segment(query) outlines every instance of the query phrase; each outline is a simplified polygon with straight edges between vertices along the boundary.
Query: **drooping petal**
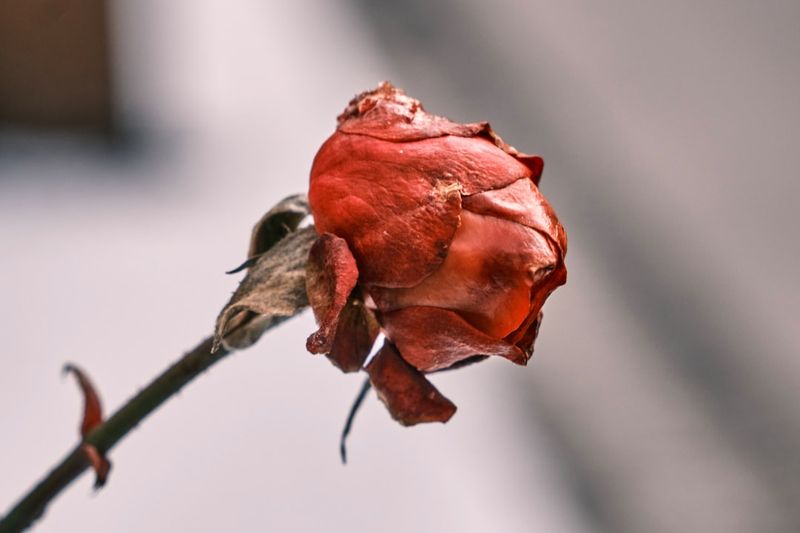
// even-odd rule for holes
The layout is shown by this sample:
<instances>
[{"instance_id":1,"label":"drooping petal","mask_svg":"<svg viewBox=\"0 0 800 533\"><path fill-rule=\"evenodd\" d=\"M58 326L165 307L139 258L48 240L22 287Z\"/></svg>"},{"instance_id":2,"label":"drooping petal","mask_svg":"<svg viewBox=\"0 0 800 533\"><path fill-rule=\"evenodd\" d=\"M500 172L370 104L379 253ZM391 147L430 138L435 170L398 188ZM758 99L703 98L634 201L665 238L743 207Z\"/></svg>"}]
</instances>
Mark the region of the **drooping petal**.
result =
<instances>
[{"instance_id":1,"label":"drooping petal","mask_svg":"<svg viewBox=\"0 0 800 533\"><path fill-rule=\"evenodd\" d=\"M447 256L441 267L419 284L410 288L386 289L372 286L369 290L380 310L389 311L412 306L429 306L455 310L473 326L493 338L500 339L517 329L530 313L531 291L541 270L553 267L558 261L547 238L529 227L510 221L463 211L461 222Z\"/></svg>"},{"instance_id":2,"label":"drooping petal","mask_svg":"<svg viewBox=\"0 0 800 533\"><path fill-rule=\"evenodd\" d=\"M456 406L439 392L420 372L406 362L390 342L386 342L379 352L366 367L372 385L394 419L406 426L429 422L447 422L456 411Z\"/></svg>"},{"instance_id":3,"label":"drooping petal","mask_svg":"<svg viewBox=\"0 0 800 533\"><path fill-rule=\"evenodd\" d=\"M307 339L307 349L313 353L329 353L332 348L340 316L358 280L358 270L354 259L345 240L331 233L323 233L311 248L306 269L306 287L309 301L320 328Z\"/></svg>"},{"instance_id":4,"label":"drooping petal","mask_svg":"<svg viewBox=\"0 0 800 533\"><path fill-rule=\"evenodd\" d=\"M517 347L501 339L493 338L475 328L453 311L434 307L416 306L382 314L381 319L387 336L397 347L406 362L423 372L430 372L447 368L461 361L477 355L489 355L500 356L519 364L524 364L528 361L525 353Z\"/></svg>"}]
</instances>

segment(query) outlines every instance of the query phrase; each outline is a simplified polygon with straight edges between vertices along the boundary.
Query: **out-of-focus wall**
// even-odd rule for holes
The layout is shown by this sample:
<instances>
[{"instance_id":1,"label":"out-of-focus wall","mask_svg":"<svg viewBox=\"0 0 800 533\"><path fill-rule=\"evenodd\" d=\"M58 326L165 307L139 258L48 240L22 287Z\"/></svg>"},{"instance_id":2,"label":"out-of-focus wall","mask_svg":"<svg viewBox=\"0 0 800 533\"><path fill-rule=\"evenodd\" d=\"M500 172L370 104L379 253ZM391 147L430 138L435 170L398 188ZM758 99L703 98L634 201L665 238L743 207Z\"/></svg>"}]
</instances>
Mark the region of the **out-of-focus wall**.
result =
<instances>
[{"instance_id":1,"label":"out-of-focus wall","mask_svg":"<svg viewBox=\"0 0 800 533\"><path fill-rule=\"evenodd\" d=\"M429 109L446 109L460 119L486 118L518 148L543 154L546 164L541 187L558 212L570 236L569 283L548 302L536 357L526 375L529 400L519 414L533 407L543 414L573 476L576 500L606 531L795 531L800 529L800 422L795 407L800 401L800 338L795 324L800 302L795 273L800 247L793 233L798 224L795 145L800 135L800 105L795 95L800 79L800 8L796 3L729 1L659 3L618 1L507 2L359 2L366 22L401 76L400 81L426 96Z\"/></svg>"},{"instance_id":2,"label":"out-of-focus wall","mask_svg":"<svg viewBox=\"0 0 800 533\"><path fill-rule=\"evenodd\" d=\"M105 0L62 1L54 0L11 0L0 3L0 127L7 123L16 125L109 132L112 126L112 93L110 76L107 9Z\"/></svg>"}]
</instances>

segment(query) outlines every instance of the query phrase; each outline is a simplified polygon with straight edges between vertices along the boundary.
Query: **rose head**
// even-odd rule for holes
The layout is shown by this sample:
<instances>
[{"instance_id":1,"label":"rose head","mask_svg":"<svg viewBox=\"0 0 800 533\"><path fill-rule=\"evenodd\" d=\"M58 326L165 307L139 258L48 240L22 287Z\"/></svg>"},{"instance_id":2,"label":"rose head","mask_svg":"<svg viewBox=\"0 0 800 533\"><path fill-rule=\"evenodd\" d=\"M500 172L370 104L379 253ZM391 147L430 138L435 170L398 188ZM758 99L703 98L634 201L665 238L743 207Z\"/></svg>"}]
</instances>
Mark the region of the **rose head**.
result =
<instances>
[{"instance_id":1,"label":"rose head","mask_svg":"<svg viewBox=\"0 0 800 533\"><path fill-rule=\"evenodd\" d=\"M307 292L320 328L306 343L312 353L324 353L344 371L360 370L380 330L388 340L366 368L372 383L394 418L404 424L448 420L456 409L423 375L494 354L524 365L530 357L541 319L541 308L548 295L566 280L566 234L537 186L543 167L542 158L522 154L502 141L486 123L460 124L426 113L419 102L385 82L376 89L357 96L338 119L337 131L321 146L311 169L309 201L319 239L312 247L307 268Z\"/></svg>"}]
</instances>

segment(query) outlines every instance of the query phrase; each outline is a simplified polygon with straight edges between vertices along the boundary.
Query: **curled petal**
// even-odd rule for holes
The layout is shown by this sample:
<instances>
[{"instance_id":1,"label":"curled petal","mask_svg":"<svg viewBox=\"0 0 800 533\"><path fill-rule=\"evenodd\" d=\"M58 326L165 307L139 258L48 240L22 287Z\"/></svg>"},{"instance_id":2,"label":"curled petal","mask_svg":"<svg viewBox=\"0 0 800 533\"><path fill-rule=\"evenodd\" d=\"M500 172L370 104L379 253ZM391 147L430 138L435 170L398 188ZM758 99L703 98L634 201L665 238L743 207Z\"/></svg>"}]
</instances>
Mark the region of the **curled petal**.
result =
<instances>
[{"instance_id":1,"label":"curled petal","mask_svg":"<svg viewBox=\"0 0 800 533\"><path fill-rule=\"evenodd\" d=\"M95 489L98 489L105 485L111 466L110 461L96 449L96 447L88 443L84 443L81 447L81 449L85 454L89 461L96 475L94 486Z\"/></svg>"},{"instance_id":2,"label":"curled petal","mask_svg":"<svg viewBox=\"0 0 800 533\"><path fill-rule=\"evenodd\" d=\"M345 240L330 233L323 233L311 247L306 270L306 286L309 303L320 326L318 330L307 339L307 349L313 353L327 353L331 351L340 316L358 280L358 268Z\"/></svg>"},{"instance_id":3,"label":"curled petal","mask_svg":"<svg viewBox=\"0 0 800 533\"><path fill-rule=\"evenodd\" d=\"M100 400L95 388L86 374L78 367L69 363L63 366L63 373L72 373L75 377L82 392L84 399L84 409L82 421L80 428L81 437L85 437L90 431L103 422L102 408Z\"/></svg>"},{"instance_id":4,"label":"curled petal","mask_svg":"<svg viewBox=\"0 0 800 533\"><path fill-rule=\"evenodd\" d=\"M355 372L360 370L369 353L380 330L380 326L373 312L366 307L360 298L352 296L340 314L339 321L330 351L327 356L336 366L344 372Z\"/></svg>"},{"instance_id":5,"label":"curled petal","mask_svg":"<svg viewBox=\"0 0 800 533\"><path fill-rule=\"evenodd\" d=\"M453 311L439 308L416 306L382 314L382 322L388 338L394 342L405 360L421 371L430 372L447 368L459 362L477 355L488 355L501 356L523 366L527 361L527 355L516 346L505 341L493 338L475 328Z\"/></svg>"},{"instance_id":6,"label":"curled petal","mask_svg":"<svg viewBox=\"0 0 800 533\"><path fill-rule=\"evenodd\" d=\"M381 400L386 406L394 419L406 426L429 422L447 422L456 411L456 406L439 392L419 371L405 362L393 345L387 341L366 368L371 382Z\"/></svg>"},{"instance_id":7,"label":"curled petal","mask_svg":"<svg viewBox=\"0 0 800 533\"><path fill-rule=\"evenodd\" d=\"M543 169L544 163L543 159L539 156L522 153L512 146L508 144L493 130L488 122L478 123L481 127L479 134L491 140L497 147L518 160L530 169L531 173L530 178L537 186L539 183Z\"/></svg>"}]
</instances>

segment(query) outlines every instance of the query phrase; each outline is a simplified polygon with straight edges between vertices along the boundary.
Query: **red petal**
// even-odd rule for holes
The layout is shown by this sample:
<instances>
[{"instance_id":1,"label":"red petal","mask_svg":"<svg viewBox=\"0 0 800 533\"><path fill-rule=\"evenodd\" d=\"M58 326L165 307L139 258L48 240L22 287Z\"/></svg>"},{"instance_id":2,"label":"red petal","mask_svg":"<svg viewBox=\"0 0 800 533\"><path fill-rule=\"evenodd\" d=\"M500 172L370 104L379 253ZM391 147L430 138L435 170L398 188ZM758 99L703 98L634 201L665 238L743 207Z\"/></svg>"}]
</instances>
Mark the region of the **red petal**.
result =
<instances>
[{"instance_id":1,"label":"red petal","mask_svg":"<svg viewBox=\"0 0 800 533\"><path fill-rule=\"evenodd\" d=\"M446 118L427 113L419 101L406 95L401 89L396 88L387 82L383 82L376 89L364 92L354 98L345 110L338 118L338 132L363 135L394 142L406 142L446 136L471 137L481 136L488 139L499 148L519 161L531 170L530 178L538 185L543 167L543 160L539 157L521 153L503 141L501 137L494 132L488 122L462 124L453 122Z\"/></svg>"},{"instance_id":2,"label":"red petal","mask_svg":"<svg viewBox=\"0 0 800 533\"><path fill-rule=\"evenodd\" d=\"M456 406L439 392L420 372L405 362L391 343L386 342L379 352L365 368L379 397L387 407L392 417L403 425L411 425L428 422L447 422L456 411Z\"/></svg>"},{"instance_id":3,"label":"red petal","mask_svg":"<svg viewBox=\"0 0 800 533\"><path fill-rule=\"evenodd\" d=\"M391 286L413 286L441 264L458 225L461 199L459 185L454 177L415 166L413 158L406 158L403 153L411 145L420 143L397 144L359 136L337 134L327 141L318 154L313 168L309 195L316 227L321 232L333 233L347 240L357 261L363 283Z\"/></svg>"},{"instance_id":4,"label":"red petal","mask_svg":"<svg viewBox=\"0 0 800 533\"><path fill-rule=\"evenodd\" d=\"M386 289L373 287L369 289L379 309L387 311L414 306L427 306L455 310L472 325L491 337L500 339L516 330L530 313L531 291L541 270L551 268L559 262L548 239L536 231L517 223L462 211L462 221L446 258L441 267L414 288Z\"/></svg>"},{"instance_id":5,"label":"red petal","mask_svg":"<svg viewBox=\"0 0 800 533\"><path fill-rule=\"evenodd\" d=\"M358 279L358 272L355 261L345 241L334 235L325 232L311 247L306 272L306 286L310 305L320 326L318 330L307 339L307 349L313 353L327 353L331 351L340 315Z\"/></svg>"},{"instance_id":6,"label":"red petal","mask_svg":"<svg viewBox=\"0 0 800 533\"><path fill-rule=\"evenodd\" d=\"M566 254L567 244L566 234L553 209L532 181L525 179L520 179L505 187L476 194L462 199L463 208L477 214L494 216L500 218L513 221L539 231L548 236L559 245L562 257Z\"/></svg>"},{"instance_id":7,"label":"red petal","mask_svg":"<svg viewBox=\"0 0 800 533\"><path fill-rule=\"evenodd\" d=\"M330 352L327 357L339 368L344 372L355 372L360 370L366 358L369 354L380 329L378 322L371 311L365 307L362 301L356 298L351 298L340 314L338 325Z\"/></svg>"},{"instance_id":8,"label":"red petal","mask_svg":"<svg viewBox=\"0 0 800 533\"><path fill-rule=\"evenodd\" d=\"M381 320L388 338L395 344L405 360L421 371L430 372L447 368L458 362L476 355L492 355L504 357L518 364L526 364L527 358L523 351L508 342L490 337L472 326L455 312L444 309L429 307L410 307L381 315Z\"/></svg>"},{"instance_id":9,"label":"red petal","mask_svg":"<svg viewBox=\"0 0 800 533\"><path fill-rule=\"evenodd\" d=\"M83 394L84 400L84 410L82 423L80 428L81 436L85 437L90 431L103 422L102 407L99 397L93 385L86 374L79 368L72 364L66 364L62 370L66 373L73 373L75 376Z\"/></svg>"}]
</instances>

